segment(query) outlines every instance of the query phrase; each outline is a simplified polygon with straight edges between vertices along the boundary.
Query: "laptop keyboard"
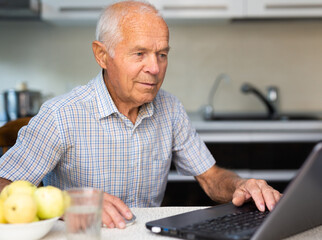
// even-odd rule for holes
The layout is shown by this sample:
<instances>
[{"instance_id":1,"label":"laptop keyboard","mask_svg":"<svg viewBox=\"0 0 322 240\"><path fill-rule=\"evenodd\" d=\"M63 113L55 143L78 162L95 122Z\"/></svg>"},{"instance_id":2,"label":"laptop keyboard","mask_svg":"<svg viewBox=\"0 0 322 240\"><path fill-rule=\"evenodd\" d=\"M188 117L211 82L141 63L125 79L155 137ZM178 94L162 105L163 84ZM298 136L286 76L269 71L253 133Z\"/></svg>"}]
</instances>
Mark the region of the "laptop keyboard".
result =
<instances>
[{"instance_id":1,"label":"laptop keyboard","mask_svg":"<svg viewBox=\"0 0 322 240\"><path fill-rule=\"evenodd\" d=\"M254 232L256 229L263 221L269 212L270 211L261 212L257 210L249 212L239 212L212 219L209 219L205 221L191 225L190 225L180 230L184 232L193 232L214 233L229 234L227 235L236 234L239 232L248 232L249 228L250 229L254 230L250 232Z\"/></svg>"}]
</instances>

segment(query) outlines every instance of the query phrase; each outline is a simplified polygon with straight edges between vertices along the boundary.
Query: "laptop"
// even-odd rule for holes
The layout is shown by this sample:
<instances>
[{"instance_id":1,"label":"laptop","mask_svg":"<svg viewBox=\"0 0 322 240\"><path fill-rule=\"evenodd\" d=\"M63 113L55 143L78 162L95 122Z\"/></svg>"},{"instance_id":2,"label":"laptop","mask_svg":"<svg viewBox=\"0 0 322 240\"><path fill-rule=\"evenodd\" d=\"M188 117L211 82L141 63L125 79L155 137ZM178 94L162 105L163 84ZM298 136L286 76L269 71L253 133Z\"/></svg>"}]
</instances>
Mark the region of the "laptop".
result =
<instances>
[{"instance_id":1,"label":"laptop","mask_svg":"<svg viewBox=\"0 0 322 240\"><path fill-rule=\"evenodd\" d=\"M322 143L318 143L314 148L295 177L285 190L283 196L277 204L272 212L267 211L263 213L257 210L254 204L250 202L240 207L237 207L230 203L220 205L164 218L146 223L146 227L154 233L164 235L185 239L193 239L197 240L210 239L214 240L223 239L230 240L243 239L261 240L282 239L304 231L322 224ZM229 223L231 218L235 219L233 223ZM255 221L252 221L255 217Z\"/></svg>"}]
</instances>

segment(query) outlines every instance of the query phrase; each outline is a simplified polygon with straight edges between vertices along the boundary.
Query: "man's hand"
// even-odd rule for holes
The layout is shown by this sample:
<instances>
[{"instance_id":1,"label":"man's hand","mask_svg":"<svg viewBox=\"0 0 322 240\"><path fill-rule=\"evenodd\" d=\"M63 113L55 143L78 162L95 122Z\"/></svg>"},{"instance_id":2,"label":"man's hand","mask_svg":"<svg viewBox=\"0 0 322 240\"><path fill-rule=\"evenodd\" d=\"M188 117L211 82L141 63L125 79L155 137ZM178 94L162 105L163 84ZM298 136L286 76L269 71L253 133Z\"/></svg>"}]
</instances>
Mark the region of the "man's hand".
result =
<instances>
[{"instance_id":1,"label":"man's hand","mask_svg":"<svg viewBox=\"0 0 322 240\"><path fill-rule=\"evenodd\" d=\"M104 224L109 228L113 228L118 227L116 228L124 229L126 226L124 219L125 218L129 220L133 217L133 216L130 210L124 202L120 199L114 196L104 193L103 200L103 205L102 218L103 224Z\"/></svg>"},{"instance_id":2,"label":"man's hand","mask_svg":"<svg viewBox=\"0 0 322 240\"><path fill-rule=\"evenodd\" d=\"M232 201L235 206L240 206L252 198L254 201L257 207L261 212L265 211L265 204L270 212L272 210L281 197L281 193L274 189L265 182L267 181L261 180L251 179L247 180L245 179L241 179L234 193L233 192L233 197Z\"/></svg>"},{"instance_id":3,"label":"man's hand","mask_svg":"<svg viewBox=\"0 0 322 240\"><path fill-rule=\"evenodd\" d=\"M237 206L240 206L250 199L253 199L257 207L261 211L265 211L265 204L270 211L274 208L274 207L281 197L281 194L270 186L264 180L248 179L243 179L231 171L215 166L212 167L202 174L196 177L196 178L204 190L210 198L217 202L227 202L232 200L233 204Z\"/></svg>"}]
</instances>

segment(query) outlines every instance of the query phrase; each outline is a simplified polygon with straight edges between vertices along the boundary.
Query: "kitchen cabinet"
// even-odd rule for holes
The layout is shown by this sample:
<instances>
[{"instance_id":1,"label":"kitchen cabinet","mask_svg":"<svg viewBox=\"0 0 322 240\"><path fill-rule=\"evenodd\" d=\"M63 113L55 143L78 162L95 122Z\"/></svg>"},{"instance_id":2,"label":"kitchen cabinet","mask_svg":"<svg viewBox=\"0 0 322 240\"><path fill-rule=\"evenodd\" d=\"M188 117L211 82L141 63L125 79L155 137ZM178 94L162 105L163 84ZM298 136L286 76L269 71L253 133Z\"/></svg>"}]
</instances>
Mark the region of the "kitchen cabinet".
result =
<instances>
[{"instance_id":1,"label":"kitchen cabinet","mask_svg":"<svg viewBox=\"0 0 322 240\"><path fill-rule=\"evenodd\" d=\"M45 21L61 24L65 24L74 23L80 24L89 23L94 25L97 21L101 12L104 7L113 3L117 1L113 0L77 0L79 1L71 0L41 0L41 19Z\"/></svg>"},{"instance_id":2,"label":"kitchen cabinet","mask_svg":"<svg viewBox=\"0 0 322 240\"><path fill-rule=\"evenodd\" d=\"M169 0L149 0L162 14L166 19L183 19L206 18L225 18L242 17L244 13L244 0L175 0L177 1Z\"/></svg>"},{"instance_id":3,"label":"kitchen cabinet","mask_svg":"<svg viewBox=\"0 0 322 240\"><path fill-rule=\"evenodd\" d=\"M148 2L152 3L161 13L165 19L183 19L206 18L225 18L242 17L244 12L244 0L175 0L177 1L169 0L149 0ZM41 14L41 18L46 21L60 22L65 21L72 22L76 20L81 20L91 22L98 19L100 13L103 8L104 7L117 1L115 0L81 0L77 1L73 0L41 0L42 4Z\"/></svg>"},{"instance_id":4,"label":"kitchen cabinet","mask_svg":"<svg viewBox=\"0 0 322 240\"><path fill-rule=\"evenodd\" d=\"M322 0L175 0L149 0L161 13L165 19L236 19L259 18L290 18L301 17L299 18L310 17L322 17ZM41 0L41 19L57 23L61 22L66 23L88 23L95 24L103 8L108 5L117 1L115 0L81 0L77 1L73 0Z\"/></svg>"},{"instance_id":5,"label":"kitchen cabinet","mask_svg":"<svg viewBox=\"0 0 322 240\"><path fill-rule=\"evenodd\" d=\"M281 192L283 192L289 183L295 176L298 170L302 165L315 145L315 141L310 142L307 141L303 142L222 142L206 142L206 146L215 158L217 166L232 170L242 177L247 178L265 179L270 185ZM181 176L176 173L174 166L170 172L169 179L163 203L164 206L207 206L216 204L205 194L193 177Z\"/></svg>"},{"instance_id":6,"label":"kitchen cabinet","mask_svg":"<svg viewBox=\"0 0 322 240\"><path fill-rule=\"evenodd\" d=\"M265 179L272 186L282 192L284 191L288 184L295 176L298 170L304 162L317 142L322 141L322 121L319 120L309 121L205 121L197 114L189 114L192 124L196 129L201 138L203 139L207 147L217 161L217 165L234 171L242 177L249 178ZM212 205L215 204L207 197L193 177L183 176L177 174L173 165L168 178L168 183L164 203L162 203L167 206L172 205Z\"/></svg>"},{"instance_id":7,"label":"kitchen cabinet","mask_svg":"<svg viewBox=\"0 0 322 240\"><path fill-rule=\"evenodd\" d=\"M206 142L207 147L216 160L217 166L232 170L242 177L247 178L265 179L270 185L281 192L283 192L289 183L295 176L298 170L302 165L316 143L315 141L309 142L225 142L221 143L217 142ZM163 203L164 206L207 206L216 204L205 194L193 177L181 176L176 173L174 166L170 173L164 200Z\"/></svg>"},{"instance_id":8,"label":"kitchen cabinet","mask_svg":"<svg viewBox=\"0 0 322 240\"><path fill-rule=\"evenodd\" d=\"M179 0L175 1L169 0L150 0L161 12L166 19L179 19L183 18L187 19L200 18L245 18L243 19L252 18L284 18L307 17L322 17L322 0L198 0Z\"/></svg>"},{"instance_id":9,"label":"kitchen cabinet","mask_svg":"<svg viewBox=\"0 0 322 240\"><path fill-rule=\"evenodd\" d=\"M285 121L246 121L242 122L238 121L203 121L198 114L194 115L189 114L192 122L198 133L205 143L217 161L218 165L226 168L240 170L247 170L246 172L242 172L244 177L254 177L254 172L256 178L262 178L273 181L287 181L291 180L293 176L289 174L293 172L294 175L303 163L315 144L322 140L322 120L307 121L305 120L299 121L295 120ZM269 175L267 178L267 171L271 171ZM262 177L259 173L265 173ZM245 175L247 172L249 176Z\"/></svg>"},{"instance_id":10,"label":"kitchen cabinet","mask_svg":"<svg viewBox=\"0 0 322 240\"><path fill-rule=\"evenodd\" d=\"M247 0L245 3L245 13L246 17L250 18L254 17L259 18L272 18L276 17L280 18L295 17L322 17L322 0Z\"/></svg>"}]
</instances>

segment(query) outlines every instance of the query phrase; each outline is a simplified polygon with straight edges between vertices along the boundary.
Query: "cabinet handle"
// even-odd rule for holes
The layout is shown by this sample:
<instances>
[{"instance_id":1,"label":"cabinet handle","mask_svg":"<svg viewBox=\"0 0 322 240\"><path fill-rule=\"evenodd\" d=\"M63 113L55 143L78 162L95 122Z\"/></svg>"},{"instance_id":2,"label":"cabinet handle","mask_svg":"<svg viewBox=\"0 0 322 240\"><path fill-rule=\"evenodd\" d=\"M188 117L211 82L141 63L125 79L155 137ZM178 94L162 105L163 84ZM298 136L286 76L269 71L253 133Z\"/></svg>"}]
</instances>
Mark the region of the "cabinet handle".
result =
<instances>
[{"instance_id":1,"label":"cabinet handle","mask_svg":"<svg viewBox=\"0 0 322 240\"><path fill-rule=\"evenodd\" d=\"M269 10L280 9L311 9L322 8L322 4L267 4L266 3L265 8Z\"/></svg>"},{"instance_id":2,"label":"cabinet handle","mask_svg":"<svg viewBox=\"0 0 322 240\"><path fill-rule=\"evenodd\" d=\"M225 5L220 5L212 6L214 5L208 6L189 6L171 5L165 5L161 8L164 10L226 10L229 8Z\"/></svg>"},{"instance_id":3,"label":"cabinet handle","mask_svg":"<svg viewBox=\"0 0 322 240\"><path fill-rule=\"evenodd\" d=\"M103 10L103 7L60 7L59 10L61 12L99 12Z\"/></svg>"}]
</instances>

